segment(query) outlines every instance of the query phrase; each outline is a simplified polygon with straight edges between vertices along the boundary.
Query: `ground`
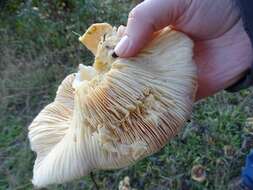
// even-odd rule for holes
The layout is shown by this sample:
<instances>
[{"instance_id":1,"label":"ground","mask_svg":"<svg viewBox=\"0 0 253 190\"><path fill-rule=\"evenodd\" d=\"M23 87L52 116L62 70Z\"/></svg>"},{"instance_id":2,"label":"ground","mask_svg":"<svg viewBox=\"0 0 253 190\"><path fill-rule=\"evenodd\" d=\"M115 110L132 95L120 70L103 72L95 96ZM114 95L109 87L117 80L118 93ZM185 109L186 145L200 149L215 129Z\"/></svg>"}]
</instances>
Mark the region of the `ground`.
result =
<instances>
[{"instance_id":1,"label":"ground","mask_svg":"<svg viewBox=\"0 0 253 190\"><path fill-rule=\"evenodd\" d=\"M91 54L78 42L77 37L73 32L82 34L89 25L95 22L108 22L114 25L118 25L126 22L128 13L137 1L107 0L103 1L91 0L56 0L50 1L28 0L1 0L0 5L0 189L25 190L34 189L31 183L33 163L36 155L31 151L27 135L27 127L37 113L54 98L57 87L65 76L71 72L75 72L79 63L92 64ZM239 176L245 157L253 146L253 129L246 125L246 118L253 115L253 89L233 94L222 92L214 96L196 103L191 120L179 135L171 141L160 152L145 159L132 166L118 170L110 171L100 171L94 172L94 179L100 189L117 189L120 181L126 176L130 176L131 186L139 190L143 189L200 190L226 190L233 179ZM95 185L89 175L81 179L62 185L49 186L49 190L95 189Z\"/></svg>"}]
</instances>

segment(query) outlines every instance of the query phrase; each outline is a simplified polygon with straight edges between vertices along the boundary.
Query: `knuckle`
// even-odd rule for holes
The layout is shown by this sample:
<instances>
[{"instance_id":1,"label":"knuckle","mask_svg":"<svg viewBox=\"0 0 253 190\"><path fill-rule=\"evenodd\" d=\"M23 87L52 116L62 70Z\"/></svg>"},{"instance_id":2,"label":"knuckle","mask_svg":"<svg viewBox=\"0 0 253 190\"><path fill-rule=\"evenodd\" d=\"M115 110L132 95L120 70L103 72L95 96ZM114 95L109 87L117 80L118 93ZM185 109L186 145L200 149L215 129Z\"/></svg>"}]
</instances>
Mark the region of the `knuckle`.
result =
<instances>
[{"instance_id":1,"label":"knuckle","mask_svg":"<svg viewBox=\"0 0 253 190\"><path fill-rule=\"evenodd\" d=\"M138 5L130 11L129 16L128 17L132 19L138 19L143 17L144 15L143 7L142 4L140 4Z\"/></svg>"}]
</instances>

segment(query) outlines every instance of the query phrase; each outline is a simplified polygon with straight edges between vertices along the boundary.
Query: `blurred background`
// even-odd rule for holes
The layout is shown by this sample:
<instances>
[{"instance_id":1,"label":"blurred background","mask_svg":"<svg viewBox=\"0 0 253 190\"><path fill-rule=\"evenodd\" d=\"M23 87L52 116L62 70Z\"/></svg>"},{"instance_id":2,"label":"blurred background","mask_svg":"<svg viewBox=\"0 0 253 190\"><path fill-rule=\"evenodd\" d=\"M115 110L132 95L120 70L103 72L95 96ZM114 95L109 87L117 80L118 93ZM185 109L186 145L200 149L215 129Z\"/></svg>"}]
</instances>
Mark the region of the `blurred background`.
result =
<instances>
[{"instance_id":1,"label":"blurred background","mask_svg":"<svg viewBox=\"0 0 253 190\"><path fill-rule=\"evenodd\" d=\"M81 34L94 22L107 22L117 26L126 23L128 13L138 1L130 0L42 0L0 0L0 190L11 189L9 190L34 189L31 183L33 163L35 159L35 155L30 149L27 133L28 125L40 110L54 99L56 90L63 78L71 72L75 72L79 63L92 64L92 56L79 42L77 36L73 32ZM253 128L245 122L248 117L253 115L253 90L249 89L233 94L222 92L210 98L201 101L195 105L192 119L180 134L158 153L147 158L130 167L112 171L99 171L94 173L94 179L100 189L118 189L119 183L124 177L129 176L131 187L139 190L144 189L199 190L225 190L238 177L246 155L253 146ZM95 184L89 175L81 179L62 185L54 185L47 188L51 190L71 190L96 189Z\"/></svg>"}]
</instances>

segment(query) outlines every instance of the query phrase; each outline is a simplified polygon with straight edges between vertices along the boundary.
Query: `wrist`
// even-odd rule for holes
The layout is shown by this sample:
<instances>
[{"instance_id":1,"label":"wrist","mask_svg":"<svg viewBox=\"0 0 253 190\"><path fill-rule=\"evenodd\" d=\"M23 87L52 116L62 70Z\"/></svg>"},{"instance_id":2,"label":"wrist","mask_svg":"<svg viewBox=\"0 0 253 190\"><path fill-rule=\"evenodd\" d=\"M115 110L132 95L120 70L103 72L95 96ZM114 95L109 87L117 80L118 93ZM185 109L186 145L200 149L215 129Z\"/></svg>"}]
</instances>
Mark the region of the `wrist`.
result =
<instances>
[{"instance_id":1,"label":"wrist","mask_svg":"<svg viewBox=\"0 0 253 190\"><path fill-rule=\"evenodd\" d=\"M198 42L194 44L198 49L195 48L195 60L198 66L198 82L199 86L197 96L198 99L213 95L213 94L227 88L235 83L243 77L246 71L250 66L252 62L253 58L253 51L249 37L243 27L242 20L239 20L229 31L219 38L214 39L210 41L205 42Z\"/></svg>"}]
</instances>

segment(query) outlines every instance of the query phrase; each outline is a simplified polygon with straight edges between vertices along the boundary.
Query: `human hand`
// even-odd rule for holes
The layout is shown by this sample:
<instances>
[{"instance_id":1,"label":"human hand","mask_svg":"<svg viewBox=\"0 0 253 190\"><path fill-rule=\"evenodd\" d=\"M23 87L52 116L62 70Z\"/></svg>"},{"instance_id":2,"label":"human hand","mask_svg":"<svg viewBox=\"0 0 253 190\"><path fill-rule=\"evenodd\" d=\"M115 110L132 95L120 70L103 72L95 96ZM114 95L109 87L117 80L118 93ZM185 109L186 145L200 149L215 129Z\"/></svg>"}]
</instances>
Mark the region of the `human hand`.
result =
<instances>
[{"instance_id":1,"label":"human hand","mask_svg":"<svg viewBox=\"0 0 253 190\"><path fill-rule=\"evenodd\" d=\"M128 57L133 56L139 52L153 36L154 32L159 30L171 24L174 29L185 33L192 38L195 44L194 51L194 57L198 70L198 84L197 99L203 98L211 95L231 85L241 78L244 72L250 65L253 59L252 49L249 37L244 29L239 10L233 0L147 0L136 6L130 13L126 29L120 28L123 32L123 37L115 48L115 53L121 57Z\"/></svg>"}]
</instances>

